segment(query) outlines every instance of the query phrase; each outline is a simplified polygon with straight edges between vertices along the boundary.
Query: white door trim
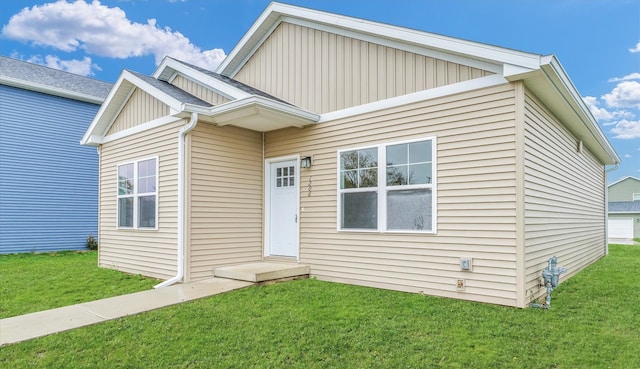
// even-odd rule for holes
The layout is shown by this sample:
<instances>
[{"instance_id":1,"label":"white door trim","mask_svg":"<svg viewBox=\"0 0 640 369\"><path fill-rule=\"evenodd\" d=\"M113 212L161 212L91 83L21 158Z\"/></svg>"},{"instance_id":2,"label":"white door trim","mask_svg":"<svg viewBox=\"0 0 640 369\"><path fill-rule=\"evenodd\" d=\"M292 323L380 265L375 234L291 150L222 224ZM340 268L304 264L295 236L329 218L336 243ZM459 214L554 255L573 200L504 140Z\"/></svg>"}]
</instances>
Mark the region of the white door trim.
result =
<instances>
[{"instance_id":1,"label":"white door trim","mask_svg":"<svg viewBox=\"0 0 640 369\"><path fill-rule=\"evenodd\" d=\"M263 191L264 195L263 224L264 229L263 236L263 256L266 257L271 256L270 234L271 230L271 224L270 209L271 203L271 183L272 179L271 174L271 165L285 161L296 161L295 180L297 184L296 209L298 220L296 223L298 237L296 241L297 245L294 257L299 261L300 249L300 242L299 238L300 232L300 223L299 219L300 209L300 155L292 155L290 156L285 156L265 159L264 164L264 178Z\"/></svg>"}]
</instances>

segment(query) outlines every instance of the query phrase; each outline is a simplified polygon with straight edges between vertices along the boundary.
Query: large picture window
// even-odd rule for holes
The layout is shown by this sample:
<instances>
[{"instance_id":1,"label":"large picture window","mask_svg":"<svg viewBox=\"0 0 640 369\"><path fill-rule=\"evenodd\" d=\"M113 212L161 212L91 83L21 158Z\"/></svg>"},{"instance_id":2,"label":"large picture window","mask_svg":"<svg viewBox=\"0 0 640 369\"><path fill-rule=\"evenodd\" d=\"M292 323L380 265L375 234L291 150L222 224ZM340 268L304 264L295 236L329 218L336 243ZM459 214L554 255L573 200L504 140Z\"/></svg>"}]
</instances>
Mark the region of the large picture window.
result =
<instances>
[{"instance_id":1,"label":"large picture window","mask_svg":"<svg viewBox=\"0 0 640 369\"><path fill-rule=\"evenodd\" d=\"M118 228L132 228L155 229L157 225L157 158L152 158L121 164L117 166L118 176Z\"/></svg>"},{"instance_id":2,"label":"large picture window","mask_svg":"<svg viewBox=\"0 0 640 369\"><path fill-rule=\"evenodd\" d=\"M341 151L339 153L339 230L361 230L433 232L435 223L434 212L434 163L435 138L395 143Z\"/></svg>"}]
</instances>

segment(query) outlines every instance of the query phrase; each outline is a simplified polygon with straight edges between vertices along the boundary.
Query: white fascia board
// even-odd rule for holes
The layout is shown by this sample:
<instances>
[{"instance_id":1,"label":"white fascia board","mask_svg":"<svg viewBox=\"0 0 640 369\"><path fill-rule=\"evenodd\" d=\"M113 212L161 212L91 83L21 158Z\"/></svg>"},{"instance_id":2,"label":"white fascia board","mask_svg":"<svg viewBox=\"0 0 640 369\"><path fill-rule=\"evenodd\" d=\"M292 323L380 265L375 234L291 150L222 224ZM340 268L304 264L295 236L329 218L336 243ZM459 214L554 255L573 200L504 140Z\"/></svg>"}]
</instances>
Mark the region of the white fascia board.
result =
<instances>
[{"instance_id":1,"label":"white fascia board","mask_svg":"<svg viewBox=\"0 0 640 369\"><path fill-rule=\"evenodd\" d=\"M155 87L126 70L122 72L125 79L155 98L168 105L172 109L178 111L182 107L182 102L176 99Z\"/></svg>"},{"instance_id":2,"label":"white fascia board","mask_svg":"<svg viewBox=\"0 0 640 369\"><path fill-rule=\"evenodd\" d=\"M226 57L216 69L215 72L220 74L229 75L228 73L224 73L224 71L227 67L237 56L241 50L245 48L250 39L256 34L258 30L272 14L276 9L281 8L282 4L271 2L267 7L256 20L249 29L244 35L238 43Z\"/></svg>"},{"instance_id":3,"label":"white fascia board","mask_svg":"<svg viewBox=\"0 0 640 369\"><path fill-rule=\"evenodd\" d=\"M106 111L114 101L115 97L122 88L125 81L125 75L123 70L99 109L80 142L81 145L90 145L90 137L102 137L102 134L97 134L98 130L106 125L105 121L112 121L114 117L109 117L109 120L105 115ZM95 142L95 139L91 141Z\"/></svg>"},{"instance_id":4,"label":"white fascia board","mask_svg":"<svg viewBox=\"0 0 640 369\"><path fill-rule=\"evenodd\" d=\"M182 111L183 105L182 103L139 78L127 70L123 70L111 91L101 106L82 139L80 143L87 146L90 142L89 137L94 137L91 142L97 142L96 137L102 137L107 131L126 103L133 92L135 87L139 88L164 103L168 105L172 114L176 114ZM119 107L113 108L114 103Z\"/></svg>"},{"instance_id":5,"label":"white fascia board","mask_svg":"<svg viewBox=\"0 0 640 369\"><path fill-rule=\"evenodd\" d=\"M551 85L560 93L579 119L583 125L592 136L599 143L610 158L613 164L618 164L622 161L615 150L611 145L595 118L588 108L564 69L558 60L554 55L541 57L541 70Z\"/></svg>"},{"instance_id":6,"label":"white fascia board","mask_svg":"<svg viewBox=\"0 0 640 369\"><path fill-rule=\"evenodd\" d=\"M341 110L325 113L320 116L318 123L320 123L381 110L409 104L417 102L479 89L509 83L503 76L497 74L439 87L425 90L383 100L373 102Z\"/></svg>"},{"instance_id":7,"label":"white fascia board","mask_svg":"<svg viewBox=\"0 0 640 369\"><path fill-rule=\"evenodd\" d=\"M282 17L281 21L305 27L319 30L363 41L377 44L429 57L447 61L497 73L502 73L502 66L499 64L471 58L426 47L420 44L410 43L391 38L383 37L377 34L365 33L355 30L317 23L313 21L289 17Z\"/></svg>"},{"instance_id":8,"label":"white fascia board","mask_svg":"<svg viewBox=\"0 0 640 369\"><path fill-rule=\"evenodd\" d=\"M153 74L152 77L157 78L161 77L168 68L174 71L169 78L165 79L168 83L178 74L182 75L196 83L209 88L231 100L240 99L251 96L252 95L233 86L183 64L176 60L166 56L162 63Z\"/></svg>"},{"instance_id":9,"label":"white fascia board","mask_svg":"<svg viewBox=\"0 0 640 369\"><path fill-rule=\"evenodd\" d=\"M537 68L540 64L540 55L465 40L369 21L285 4L271 3L256 21L232 51L215 71L219 73L233 77L244 63L272 30L284 19L293 23L302 24L318 29L329 26L332 31L339 29L350 34L358 34L361 39L367 34L378 42L385 39L395 45L399 44L404 45L401 50L410 45L423 49L431 49L446 54L453 54L491 64L500 64L505 63L526 68ZM231 71L227 68L235 61L236 66ZM255 37L260 36L259 32L267 32L257 41ZM239 57L243 57L242 61L234 60ZM240 55L250 49L247 55ZM254 41L255 45L247 44Z\"/></svg>"},{"instance_id":10,"label":"white fascia board","mask_svg":"<svg viewBox=\"0 0 640 369\"><path fill-rule=\"evenodd\" d=\"M252 96L242 99L230 101L210 108L205 108L192 105L185 105L185 110L191 111L210 116L214 116L218 114L224 113L239 109L252 105L257 105L261 107L273 110L311 122L317 122L320 117L320 115L306 111L291 105L278 102L261 96L251 95Z\"/></svg>"},{"instance_id":11,"label":"white fascia board","mask_svg":"<svg viewBox=\"0 0 640 369\"><path fill-rule=\"evenodd\" d=\"M96 143L101 144L106 143L120 139L139 133L158 127L168 124L176 122L185 119L181 117L171 116L166 116L123 130L107 136L101 137L96 137Z\"/></svg>"},{"instance_id":12,"label":"white fascia board","mask_svg":"<svg viewBox=\"0 0 640 369\"><path fill-rule=\"evenodd\" d=\"M46 85L14 78L5 76L0 76L0 84L32 91L80 101L97 104L101 104L106 99L99 97L77 92L66 89L54 87Z\"/></svg>"}]
</instances>

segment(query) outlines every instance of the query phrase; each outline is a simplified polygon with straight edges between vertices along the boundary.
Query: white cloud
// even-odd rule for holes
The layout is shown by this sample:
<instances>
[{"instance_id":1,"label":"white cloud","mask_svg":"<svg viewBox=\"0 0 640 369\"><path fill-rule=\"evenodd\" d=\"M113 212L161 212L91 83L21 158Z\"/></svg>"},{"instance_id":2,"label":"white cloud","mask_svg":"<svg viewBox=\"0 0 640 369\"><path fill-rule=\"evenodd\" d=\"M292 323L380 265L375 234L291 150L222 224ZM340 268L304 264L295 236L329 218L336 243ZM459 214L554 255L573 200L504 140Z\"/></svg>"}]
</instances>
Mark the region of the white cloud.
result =
<instances>
[{"instance_id":1,"label":"white cloud","mask_svg":"<svg viewBox=\"0 0 640 369\"><path fill-rule=\"evenodd\" d=\"M640 138L640 120L631 121L624 119L616 123L615 127L610 130L611 133L615 134L614 138L623 139L631 139Z\"/></svg>"},{"instance_id":2,"label":"white cloud","mask_svg":"<svg viewBox=\"0 0 640 369\"><path fill-rule=\"evenodd\" d=\"M85 57L81 60L74 59L68 60L62 60L58 57L53 55L48 55L43 59L39 56L33 56L26 60L29 62L47 66L48 67L65 71L85 76L92 76L94 70L102 70L98 65L92 63L91 58Z\"/></svg>"},{"instance_id":3,"label":"white cloud","mask_svg":"<svg viewBox=\"0 0 640 369\"><path fill-rule=\"evenodd\" d=\"M635 47L629 49L629 50L631 53L640 52L640 42L638 42L635 46Z\"/></svg>"},{"instance_id":4,"label":"white cloud","mask_svg":"<svg viewBox=\"0 0 640 369\"><path fill-rule=\"evenodd\" d=\"M632 158L632 155L628 154L626 154L625 153L624 158Z\"/></svg>"},{"instance_id":5,"label":"white cloud","mask_svg":"<svg viewBox=\"0 0 640 369\"><path fill-rule=\"evenodd\" d=\"M587 96L582 98L591 112L597 120L603 120L607 121L613 119L614 115L606 109L598 106L598 99L592 96Z\"/></svg>"},{"instance_id":6,"label":"white cloud","mask_svg":"<svg viewBox=\"0 0 640 369\"><path fill-rule=\"evenodd\" d=\"M611 78L607 81L610 82L628 81L631 80L640 80L640 73L635 72L624 76L622 77L617 77Z\"/></svg>"},{"instance_id":7,"label":"white cloud","mask_svg":"<svg viewBox=\"0 0 640 369\"><path fill-rule=\"evenodd\" d=\"M640 108L640 82L634 81L625 81L617 84L617 86L609 93L602 96L603 99L609 107L622 108Z\"/></svg>"},{"instance_id":8,"label":"white cloud","mask_svg":"<svg viewBox=\"0 0 640 369\"><path fill-rule=\"evenodd\" d=\"M168 27L161 28L157 26L155 19L148 19L146 24L133 22L128 19L125 12L117 7L110 8L97 1L88 4L83 0L69 3L65 0L57 1L24 9L12 17L2 30L2 35L9 38L70 52L78 50L83 50L90 54L114 58L124 58L153 55L157 64L167 55L209 69L214 69L225 57L225 52L221 49L202 50L179 32L173 31Z\"/></svg>"}]
</instances>

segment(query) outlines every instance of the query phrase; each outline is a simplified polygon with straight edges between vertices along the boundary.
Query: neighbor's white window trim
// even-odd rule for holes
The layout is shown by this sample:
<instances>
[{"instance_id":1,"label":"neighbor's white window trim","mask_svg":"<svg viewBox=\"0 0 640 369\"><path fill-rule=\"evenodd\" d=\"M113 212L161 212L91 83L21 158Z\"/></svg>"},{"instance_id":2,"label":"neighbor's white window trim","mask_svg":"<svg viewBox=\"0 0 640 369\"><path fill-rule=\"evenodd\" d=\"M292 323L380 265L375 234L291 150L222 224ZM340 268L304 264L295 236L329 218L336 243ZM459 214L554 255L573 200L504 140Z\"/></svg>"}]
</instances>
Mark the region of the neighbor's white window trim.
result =
<instances>
[{"instance_id":1,"label":"neighbor's white window trim","mask_svg":"<svg viewBox=\"0 0 640 369\"><path fill-rule=\"evenodd\" d=\"M158 231L159 187L159 160L158 156L152 156L134 160L118 163L116 167L116 229L121 230L133 230L154 231ZM155 186L156 192L138 193L138 163L149 160L155 160ZM155 227L139 227L139 197L150 196L151 194L155 195ZM129 195L119 195L118 191L119 189L119 168L122 166L132 164L134 169L133 173L134 189L133 194ZM120 205L119 198L133 197L133 226L131 227L119 226L119 209Z\"/></svg>"},{"instance_id":2,"label":"neighbor's white window trim","mask_svg":"<svg viewBox=\"0 0 640 369\"><path fill-rule=\"evenodd\" d=\"M632 196L632 201L640 201L640 193L633 193Z\"/></svg>"},{"instance_id":3,"label":"neighbor's white window trim","mask_svg":"<svg viewBox=\"0 0 640 369\"><path fill-rule=\"evenodd\" d=\"M356 147L345 148L337 151L337 207L336 228L338 232L379 233L398 233L405 234L409 233L420 234L437 234L437 140L436 136L429 136L405 140L381 143L372 145L364 145ZM387 230L387 206L386 199L387 195L386 174L386 147L401 144L405 144L422 141L431 141L432 173L432 183L425 185L406 185L401 187L406 189L415 188L431 188L432 204L431 230ZM341 153L350 151L359 150L371 149L376 148L378 152L378 186L376 187L350 189L345 192L371 192L373 188L377 192L378 200L378 206L377 229L345 229L341 228L342 220L342 199L341 195L344 191L341 187L340 179L341 163Z\"/></svg>"}]
</instances>

